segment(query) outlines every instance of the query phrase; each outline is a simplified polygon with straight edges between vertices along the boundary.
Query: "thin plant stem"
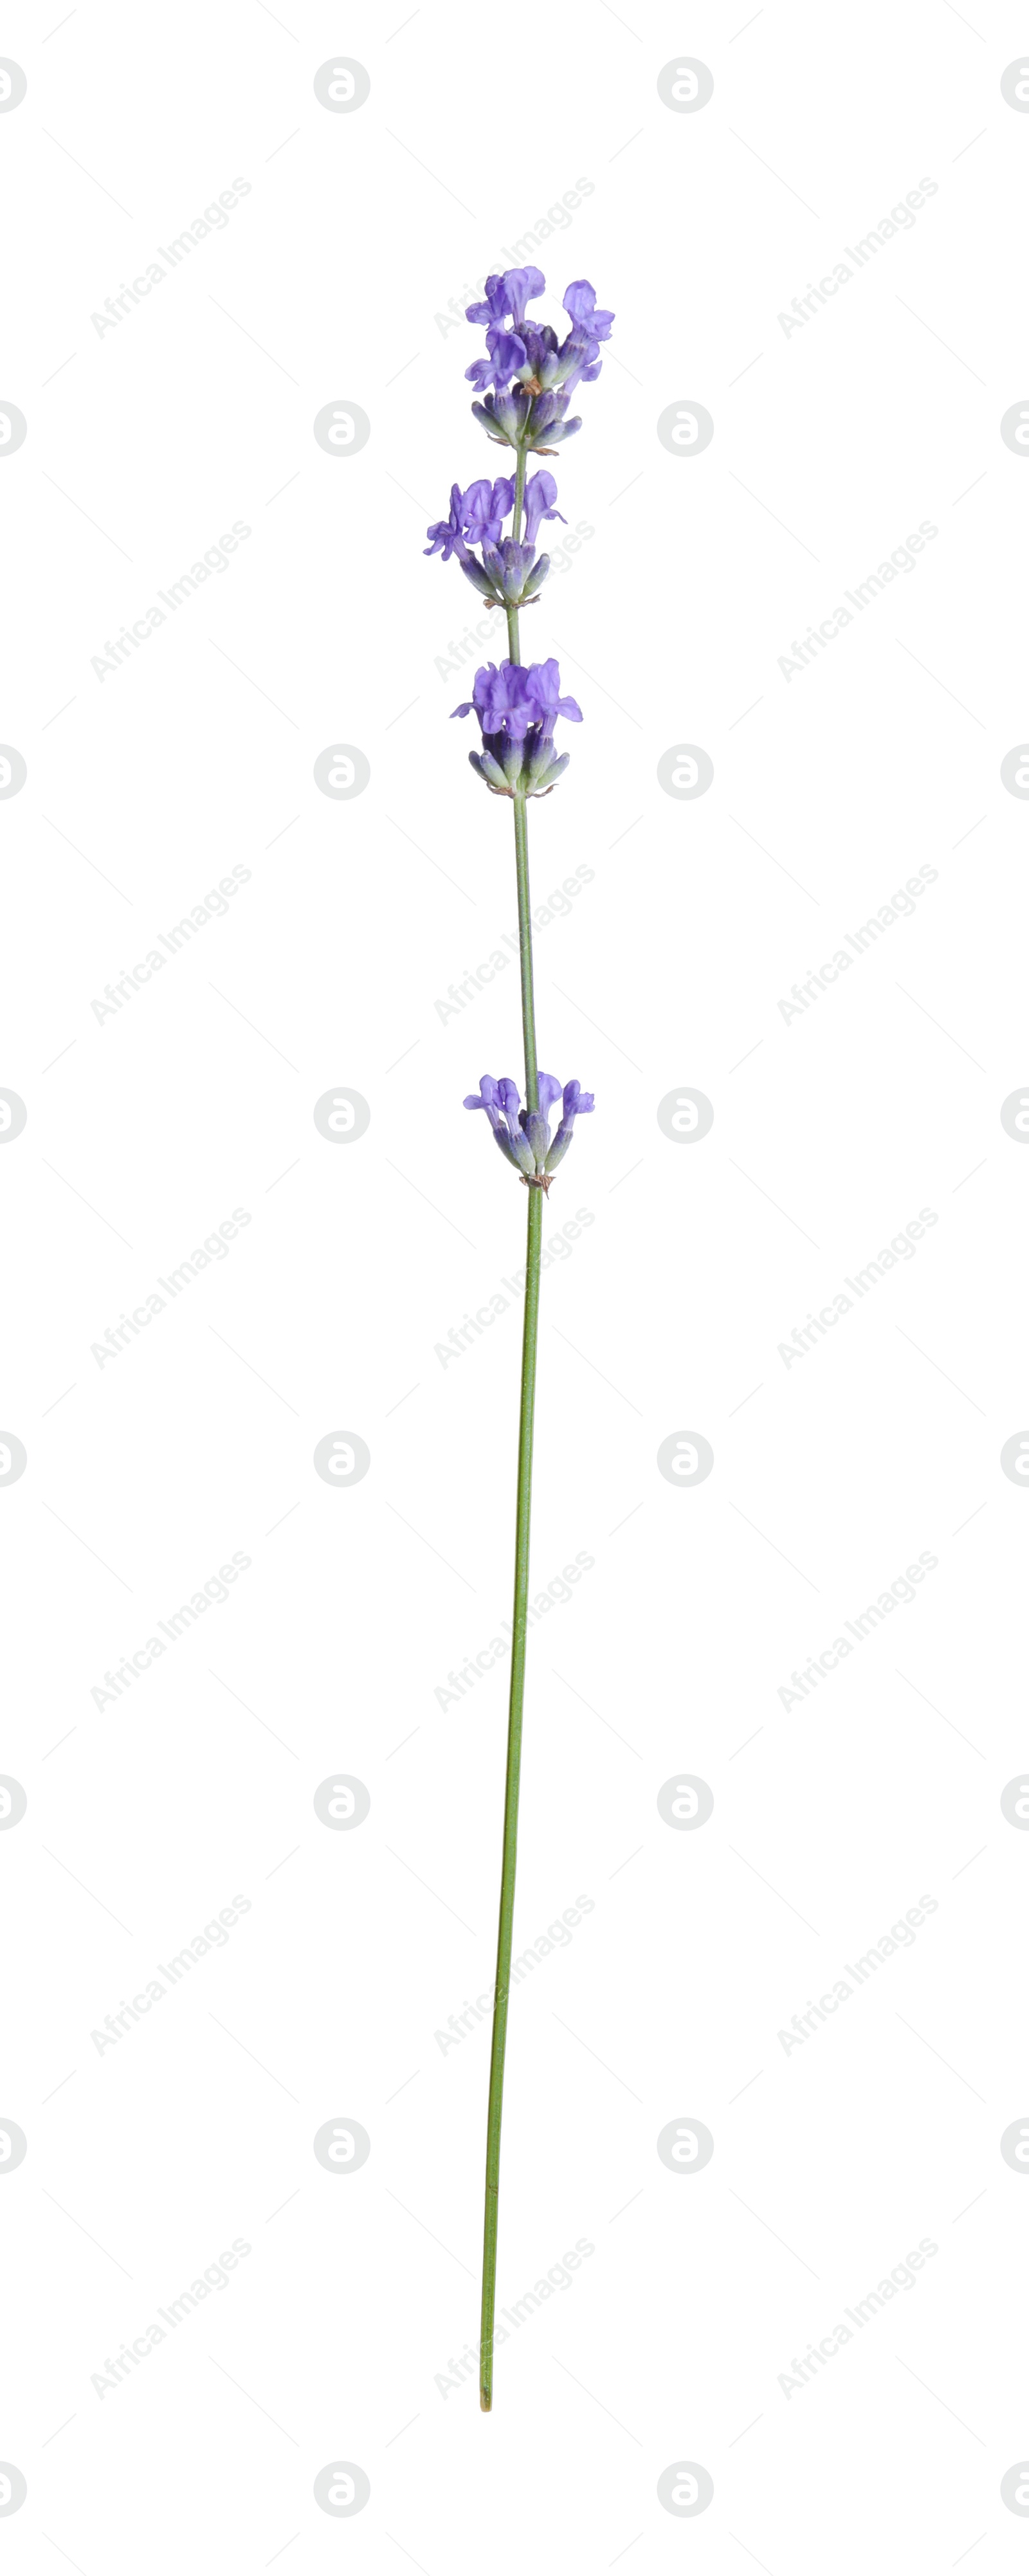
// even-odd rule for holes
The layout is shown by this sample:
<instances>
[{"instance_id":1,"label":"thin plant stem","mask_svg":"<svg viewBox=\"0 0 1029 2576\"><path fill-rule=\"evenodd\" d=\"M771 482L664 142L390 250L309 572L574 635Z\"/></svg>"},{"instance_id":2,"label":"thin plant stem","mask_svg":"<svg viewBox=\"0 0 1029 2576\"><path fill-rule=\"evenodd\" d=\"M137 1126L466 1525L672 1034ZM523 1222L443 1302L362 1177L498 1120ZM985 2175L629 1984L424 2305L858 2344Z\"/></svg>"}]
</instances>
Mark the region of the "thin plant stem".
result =
<instances>
[{"instance_id":1,"label":"thin plant stem","mask_svg":"<svg viewBox=\"0 0 1029 2576\"><path fill-rule=\"evenodd\" d=\"M483 2412L492 2409L493 2360L501 2132L505 2054L513 1932L529 1575L532 1456L544 1191L531 1185L528 1190L527 1260L523 1336L518 1471L514 1597L503 1850L488 2111L480 2355L480 2402Z\"/></svg>"},{"instance_id":2,"label":"thin plant stem","mask_svg":"<svg viewBox=\"0 0 1029 2576\"><path fill-rule=\"evenodd\" d=\"M529 1184L518 1457L514 1588L503 1847L488 2107L480 2351L480 2402L483 2412L492 2408L501 2128L515 1892L529 1580L532 1467L544 1191ZM515 794L514 813L526 1099L529 1111L538 1110L538 1070L536 1050L526 799ZM526 458L524 448L517 455L512 534L519 541L523 506ZM507 608L509 660L520 660L518 612Z\"/></svg>"}]
</instances>

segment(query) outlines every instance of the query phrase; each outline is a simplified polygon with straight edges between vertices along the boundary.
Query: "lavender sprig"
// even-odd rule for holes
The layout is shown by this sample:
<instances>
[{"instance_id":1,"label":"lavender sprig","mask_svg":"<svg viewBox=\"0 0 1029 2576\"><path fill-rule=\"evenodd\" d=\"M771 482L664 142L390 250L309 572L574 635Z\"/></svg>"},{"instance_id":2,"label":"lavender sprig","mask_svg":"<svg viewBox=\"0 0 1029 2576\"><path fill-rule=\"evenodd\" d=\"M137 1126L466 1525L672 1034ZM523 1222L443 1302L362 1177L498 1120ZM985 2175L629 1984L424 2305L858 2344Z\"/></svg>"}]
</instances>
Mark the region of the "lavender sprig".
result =
<instances>
[{"instance_id":1,"label":"lavender sprig","mask_svg":"<svg viewBox=\"0 0 1029 2576\"><path fill-rule=\"evenodd\" d=\"M614 315L598 308L590 281L573 281L562 302L570 327L562 341L553 327L528 320L525 307L546 292L542 272L530 266L487 277L485 300L466 309L469 321L486 326L486 354L465 371L478 396L471 409L490 437L514 451L515 474L451 487L449 516L429 527L427 553L457 560L466 579L506 617L508 655L477 670L471 698L452 711L460 719L474 712L480 727L482 750L469 753L469 763L491 792L513 802L526 1103L512 1078L484 1075L464 1106L483 1111L501 1152L529 1192L519 1428L513 1621L503 1849L488 2109L479 2399L484 2412L492 2405L501 2120L512 1948L528 1604L532 1467L543 1203L573 1138L576 1117L593 1111L593 1095L537 1069L526 802L550 794L569 766L569 755L554 750L555 719L583 721L576 699L562 693L557 660L521 663L518 610L537 601L549 571L549 557L535 552L542 521L559 518L555 478L543 468L525 483L528 455L553 453L582 426L566 416L573 391L600 376L600 345L609 338ZM550 1114L561 1101L561 1118L551 1139Z\"/></svg>"}]
</instances>

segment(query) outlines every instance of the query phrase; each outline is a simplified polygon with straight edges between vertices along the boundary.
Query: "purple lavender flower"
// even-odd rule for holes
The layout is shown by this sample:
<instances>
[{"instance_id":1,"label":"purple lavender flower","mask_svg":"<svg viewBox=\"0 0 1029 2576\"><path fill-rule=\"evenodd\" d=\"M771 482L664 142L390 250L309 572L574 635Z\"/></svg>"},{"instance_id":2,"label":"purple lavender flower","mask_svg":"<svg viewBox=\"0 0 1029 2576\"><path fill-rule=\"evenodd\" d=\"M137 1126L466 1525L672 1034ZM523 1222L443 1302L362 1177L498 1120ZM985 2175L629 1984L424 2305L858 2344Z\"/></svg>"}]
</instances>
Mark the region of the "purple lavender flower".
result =
<instances>
[{"instance_id":1,"label":"purple lavender flower","mask_svg":"<svg viewBox=\"0 0 1029 2576\"><path fill-rule=\"evenodd\" d=\"M545 1167L548 1174L552 1175L563 1159L571 1142L576 1116L592 1112L595 1105L594 1095L582 1092L577 1080L571 1080L563 1088L563 1113L553 1143L548 1152Z\"/></svg>"},{"instance_id":2,"label":"purple lavender flower","mask_svg":"<svg viewBox=\"0 0 1029 2576\"><path fill-rule=\"evenodd\" d=\"M481 1077L479 1093L464 1097L465 1109L484 1109L501 1152L529 1184L549 1190L549 1181L569 1148L576 1116L594 1110L594 1095L582 1092L578 1080L569 1081L563 1088L554 1076L541 1071L538 1076L538 1110L521 1109L519 1091L511 1078ZM552 1144L550 1138L549 1113L559 1099L564 1111Z\"/></svg>"},{"instance_id":3,"label":"purple lavender flower","mask_svg":"<svg viewBox=\"0 0 1029 2576\"><path fill-rule=\"evenodd\" d=\"M542 469L528 479L525 491L525 509L524 542L530 547L535 546L537 531L541 520L557 518L567 525L563 514L556 509L557 486L553 476Z\"/></svg>"},{"instance_id":4,"label":"purple lavender flower","mask_svg":"<svg viewBox=\"0 0 1029 2576\"><path fill-rule=\"evenodd\" d=\"M569 285L563 303L572 327L560 346L553 326L527 321L525 306L545 291L545 281L539 269L525 268L492 275L486 280L486 300L467 307L467 319L486 325L487 353L465 371L476 393L486 398L471 407L493 441L531 452L550 453L581 427L579 418L566 418L571 393L580 382L594 382L601 371L600 345L609 338L615 314L597 306L592 282L582 279Z\"/></svg>"},{"instance_id":5,"label":"purple lavender flower","mask_svg":"<svg viewBox=\"0 0 1029 2576\"><path fill-rule=\"evenodd\" d=\"M486 302L466 307L466 317L470 322L499 325L510 319L516 330L520 330L525 318L525 305L545 291L545 280L541 272L533 267L524 267L489 276L486 281Z\"/></svg>"},{"instance_id":6,"label":"purple lavender flower","mask_svg":"<svg viewBox=\"0 0 1029 2576\"><path fill-rule=\"evenodd\" d=\"M468 560L468 543L494 542L499 538L504 519L514 505L514 478L502 477L491 483L487 477L473 482L463 494L456 482L451 489L449 518L426 528L431 543L423 551L429 555L441 552L444 563L455 553L463 566Z\"/></svg>"},{"instance_id":7,"label":"purple lavender flower","mask_svg":"<svg viewBox=\"0 0 1029 2576\"><path fill-rule=\"evenodd\" d=\"M492 325L486 332L488 357L477 361L464 372L478 393L490 385L502 391L516 373L526 365L526 348L522 337Z\"/></svg>"},{"instance_id":8,"label":"purple lavender flower","mask_svg":"<svg viewBox=\"0 0 1029 2576\"><path fill-rule=\"evenodd\" d=\"M608 340L615 317L614 312L596 309L595 291L588 280L579 280L570 285L563 299L563 309L569 316L575 329L579 330L585 338L599 342Z\"/></svg>"},{"instance_id":9,"label":"purple lavender flower","mask_svg":"<svg viewBox=\"0 0 1029 2576\"><path fill-rule=\"evenodd\" d=\"M569 755L554 755L553 729L557 715L581 723L582 712L574 698L561 695L559 666L552 658L545 663L520 666L507 660L482 666L476 671L472 698L452 710L453 716L463 717L474 710L482 731L483 751L469 753L469 762L495 794L536 796L548 793L569 765Z\"/></svg>"}]
</instances>

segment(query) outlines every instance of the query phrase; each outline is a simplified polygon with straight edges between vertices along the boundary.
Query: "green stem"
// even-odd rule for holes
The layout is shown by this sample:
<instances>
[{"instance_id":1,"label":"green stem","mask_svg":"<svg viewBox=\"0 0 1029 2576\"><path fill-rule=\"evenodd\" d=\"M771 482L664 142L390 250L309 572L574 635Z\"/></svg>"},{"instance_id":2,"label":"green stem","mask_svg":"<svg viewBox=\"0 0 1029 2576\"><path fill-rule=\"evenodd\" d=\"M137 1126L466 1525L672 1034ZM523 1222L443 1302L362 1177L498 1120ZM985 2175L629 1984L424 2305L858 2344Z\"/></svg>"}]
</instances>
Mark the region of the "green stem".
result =
<instances>
[{"instance_id":1,"label":"green stem","mask_svg":"<svg viewBox=\"0 0 1029 2576\"><path fill-rule=\"evenodd\" d=\"M544 1192L537 1186L528 1187L527 1259L522 1358L513 1625L502 1868L488 2110L480 2354L480 2402L483 2412L492 2407L494 2330L501 2132L505 2054L513 1932L529 1575L531 1487L542 1225Z\"/></svg>"},{"instance_id":2,"label":"green stem","mask_svg":"<svg viewBox=\"0 0 1029 2576\"><path fill-rule=\"evenodd\" d=\"M503 1847L488 2109L480 2355L480 2403L484 2412L492 2406L501 2127L514 1908L529 1582L531 1492L542 1229L544 1191L537 1185L528 1185L527 1248L519 1428L514 1592ZM529 1111L538 1110L538 1073L535 1030L526 799L515 795L514 812L526 1098ZM525 453L518 452L512 528L518 540L524 496ZM520 660L517 610L507 610L509 659Z\"/></svg>"}]
</instances>

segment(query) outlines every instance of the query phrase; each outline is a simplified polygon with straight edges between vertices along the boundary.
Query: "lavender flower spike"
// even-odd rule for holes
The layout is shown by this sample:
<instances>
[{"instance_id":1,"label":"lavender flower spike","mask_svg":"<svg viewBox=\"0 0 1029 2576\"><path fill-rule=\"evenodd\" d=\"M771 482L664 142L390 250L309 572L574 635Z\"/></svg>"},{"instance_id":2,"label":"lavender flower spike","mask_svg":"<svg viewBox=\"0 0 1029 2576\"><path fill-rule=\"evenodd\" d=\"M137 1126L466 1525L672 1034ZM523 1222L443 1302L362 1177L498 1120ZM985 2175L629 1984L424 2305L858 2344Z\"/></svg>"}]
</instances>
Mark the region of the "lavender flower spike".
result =
<instances>
[{"instance_id":1,"label":"lavender flower spike","mask_svg":"<svg viewBox=\"0 0 1029 2576\"><path fill-rule=\"evenodd\" d=\"M582 1092L577 1080L569 1081L563 1088L556 1078L540 1070L538 1077L538 1109L521 1109L519 1091L511 1078L480 1077L480 1093L464 1097L465 1109L484 1109L496 1140L505 1158L519 1169L524 1183L549 1192L550 1180L571 1144L575 1117L594 1110L594 1095ZM563 1115L552 1144L550 1138L549 1113L557 1101L562 1101Z\"/></svg>"},{"instance_id":2,"label":"lavender flower spike","mask_svg":"<svg viewBox=\"0 0 1029 2576\"><path fill-rule=\"evenodd\" d=\"M461 719L474 712L482 739L469 761L491 792L512 802L526 1105L513 1078L485 1075L463 1106L483 1112L495 1142L528 1191L504 1823L489 2079L479 2360L481 2408L489 2413L493 2400L501 2141L507 2027L511 1998L518 1818L529 1613L532 1472L545 1198L572 1142L576 1118L594 1110L594 1099L574 1077L564 1084L538 1067L527 802L547 794L568 766L568 755L555 753L555 721L582 722L582 709L562 688L557 659L522 663L519 610L536 597L550 564L535 552L542 521L558 518L556 482L547 470L525 479L531 454L551 454L583 424L567 416L572 388L595 381L614 316L598 306L589 280L574 280L563 300L570 327L562 340L552 324L528 318L527 309L546 289L541 271L525 267L487 276L484 300L467 307L468 320L485 328L487 353L466 371L480 399L471 408L491 438L515 451L513 476L452 487L450 517L430 528L428 552L457 557L464 576L505 618L507 653L478 667L470 696L451 712Z\"/></svg>"}]
</instances>

